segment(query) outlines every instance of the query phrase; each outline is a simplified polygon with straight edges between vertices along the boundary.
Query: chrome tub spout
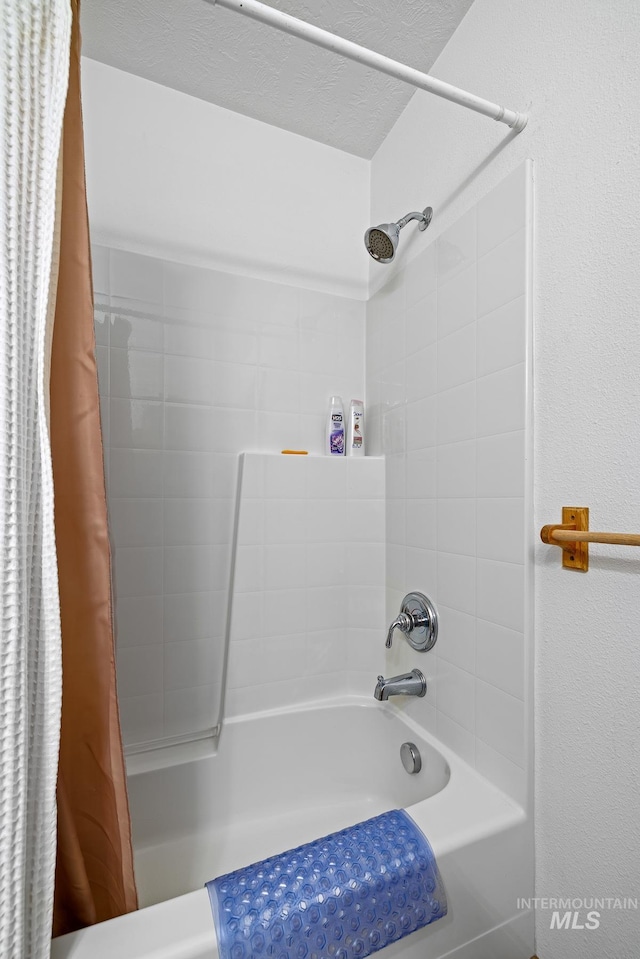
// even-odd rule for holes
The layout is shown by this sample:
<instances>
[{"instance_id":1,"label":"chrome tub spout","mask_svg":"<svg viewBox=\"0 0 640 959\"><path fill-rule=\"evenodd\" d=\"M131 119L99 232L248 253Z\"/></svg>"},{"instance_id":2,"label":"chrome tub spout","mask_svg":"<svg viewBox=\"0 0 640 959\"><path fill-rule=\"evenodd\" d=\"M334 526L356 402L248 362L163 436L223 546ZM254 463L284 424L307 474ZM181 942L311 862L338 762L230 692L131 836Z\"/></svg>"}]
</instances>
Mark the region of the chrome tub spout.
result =
<instances>
[{"instance_id":1,"label":"chrome tub spout","mask_svg":"<svg viewBox=\"0 0 640 959\"><path fill-rule=\"evenodd\" d=\"M426 679L421 671L414 668L411 672L393 677L389 678L384 678L381 674L378 678L374 693L374 698L379 701L386 701L390 696L399 695L403 695L423 697L426 695L427 687Z\"/></svg>"}]
</instances>

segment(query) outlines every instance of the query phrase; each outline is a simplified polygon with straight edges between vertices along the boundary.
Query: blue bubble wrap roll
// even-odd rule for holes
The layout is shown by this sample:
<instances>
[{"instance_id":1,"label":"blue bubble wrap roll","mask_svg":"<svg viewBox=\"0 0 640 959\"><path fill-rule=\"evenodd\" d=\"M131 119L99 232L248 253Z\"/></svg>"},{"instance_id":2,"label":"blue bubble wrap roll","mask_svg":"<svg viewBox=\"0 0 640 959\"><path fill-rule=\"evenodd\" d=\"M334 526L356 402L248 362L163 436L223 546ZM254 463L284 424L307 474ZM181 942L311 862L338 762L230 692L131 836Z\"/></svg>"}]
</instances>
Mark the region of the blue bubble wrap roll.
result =
<instances>
[{"instance_id":1,"label":"blue bubble wrap roll","mask_svg":"<svg viewBox=\"0 0 640 959\"><path fill-rule=\"evenodd\" d=\"M278 959L362 959L447 914L447 900L434 855L425 836L404 810L394 810L281 854L207 882L217 935L220 959L252 959L257 956Z\"/></svg>"}]
</instances>

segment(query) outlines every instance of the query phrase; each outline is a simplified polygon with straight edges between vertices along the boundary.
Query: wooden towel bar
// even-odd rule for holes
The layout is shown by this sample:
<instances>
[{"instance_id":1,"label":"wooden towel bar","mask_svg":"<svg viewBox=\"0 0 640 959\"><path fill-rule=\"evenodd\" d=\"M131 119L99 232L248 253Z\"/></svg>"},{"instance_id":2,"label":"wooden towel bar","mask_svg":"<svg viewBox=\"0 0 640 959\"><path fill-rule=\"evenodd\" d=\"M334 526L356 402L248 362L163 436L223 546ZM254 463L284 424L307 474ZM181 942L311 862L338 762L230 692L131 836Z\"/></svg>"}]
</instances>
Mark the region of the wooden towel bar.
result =
<instances>
[{"instance_id":1,"label":"wooden towel bar","mask_svg":"<svg viewBox=\"0 0 640 959\"><path fill-rule=\"evenodd\" d=\"M588 543L599 543L630 546L640 546L640 534L589 531L589 509L585 507L562 507L562 524L552 524L543 526L540 532L541 539L545 544L558 546L563 550L562 563L564 568L583 571L587 571L589 564Z\"/></svg>"}]
</instances>

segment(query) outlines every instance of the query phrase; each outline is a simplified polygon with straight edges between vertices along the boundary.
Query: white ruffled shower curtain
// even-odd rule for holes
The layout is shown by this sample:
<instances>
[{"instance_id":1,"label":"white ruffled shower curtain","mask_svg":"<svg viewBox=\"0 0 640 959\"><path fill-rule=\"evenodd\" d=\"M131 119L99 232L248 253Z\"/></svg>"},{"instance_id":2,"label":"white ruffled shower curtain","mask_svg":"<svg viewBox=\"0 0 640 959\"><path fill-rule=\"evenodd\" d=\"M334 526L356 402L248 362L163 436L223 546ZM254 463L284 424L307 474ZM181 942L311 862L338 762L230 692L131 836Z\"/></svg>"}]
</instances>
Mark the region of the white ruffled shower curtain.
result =
<instances>
[{"instance_id":1,"label":"white ruffled shower curtain","mask_svg":"<svg viewBox=\"0 0 640 959\"><path fill-rule=\"evenodd\" d=\"M50 295L55 272L56 190L64 107L68 81L71 10L68 0L0 0L0 620L0 955L5 959L45 959L50 947L56 848L56 786L60 723L61 689L60 623L53 504L52 470L47 419L49 349L51 329Z\"/></svg>"}]
</instances>

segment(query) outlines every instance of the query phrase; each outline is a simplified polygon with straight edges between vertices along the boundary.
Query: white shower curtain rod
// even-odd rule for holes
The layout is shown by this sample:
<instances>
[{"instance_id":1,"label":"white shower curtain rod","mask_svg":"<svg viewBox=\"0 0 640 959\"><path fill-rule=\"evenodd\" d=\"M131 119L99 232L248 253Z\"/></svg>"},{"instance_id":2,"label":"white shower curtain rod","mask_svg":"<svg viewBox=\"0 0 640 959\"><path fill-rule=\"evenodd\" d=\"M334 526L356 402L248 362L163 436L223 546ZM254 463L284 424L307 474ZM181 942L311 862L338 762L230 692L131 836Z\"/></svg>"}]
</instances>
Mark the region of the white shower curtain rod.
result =
<instances>
[{"instance_id":1,"label":"white shower curtain rod","mask_svg":"<svg viewBox=\"0 0 640 959\"><path fill-rule=\"evenodd\" d=\"M507 125L517 133L523 130L527 122L527 114L510 110L430 76L417 70L280 11L256 0L207 0L212 6L216 4L272 26L280 30L332 51L383 73L401 80L413 86L454 102Z\"/></svg>"}]
</instances>

